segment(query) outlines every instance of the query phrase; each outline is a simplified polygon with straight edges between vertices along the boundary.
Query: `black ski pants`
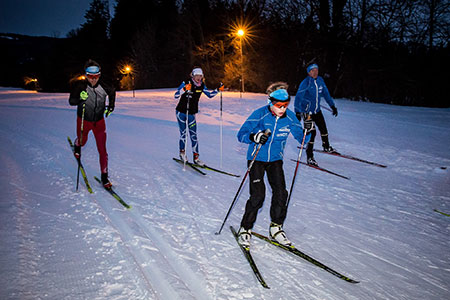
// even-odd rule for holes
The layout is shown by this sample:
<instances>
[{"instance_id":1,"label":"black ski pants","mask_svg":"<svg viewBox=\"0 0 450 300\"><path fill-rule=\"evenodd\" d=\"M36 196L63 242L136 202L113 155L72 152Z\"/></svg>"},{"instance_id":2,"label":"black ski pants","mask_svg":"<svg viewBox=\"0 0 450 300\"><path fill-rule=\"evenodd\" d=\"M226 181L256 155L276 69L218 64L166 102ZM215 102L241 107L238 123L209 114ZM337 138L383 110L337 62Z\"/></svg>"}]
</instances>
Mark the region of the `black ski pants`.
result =
<instances>
[{"instance_id":1,"label":"black ski pants","mask_svg":"<svg viewBox=\"0 0 450 300\"><path fill-rule=\"evenodd\" d=\"M272 200L270 210L271 221L282 225L286 217L287 210L286 203L288 194L286 187L282 160L272 162L267 162L255 161L249 173L250 187L250 197L247 202L244 215L241 222L241 226L248 230L248 229L252 229L257 217L258 211L263 205L265 197L265 191L264 174L267 173L267 177L272 190ZM251 161L247 161L249 166Z\"/></svg>"},{"instance_id":2,"label":"black ski pants","mask_svg":"<svg viewBox=\"0 0 450 300\"><path fill-rule=\"evenodd\" d=\"M325 120L321 110L318 113L310 115L315 125L314 129L311 132L311 137L306 149L307 156L308 158L313 157L313 152L314 144L316 133L316 129L317 127L320 132L322 141L322 146L328 149L329 145L328 132Z\"/></svg>"}]
</instances>

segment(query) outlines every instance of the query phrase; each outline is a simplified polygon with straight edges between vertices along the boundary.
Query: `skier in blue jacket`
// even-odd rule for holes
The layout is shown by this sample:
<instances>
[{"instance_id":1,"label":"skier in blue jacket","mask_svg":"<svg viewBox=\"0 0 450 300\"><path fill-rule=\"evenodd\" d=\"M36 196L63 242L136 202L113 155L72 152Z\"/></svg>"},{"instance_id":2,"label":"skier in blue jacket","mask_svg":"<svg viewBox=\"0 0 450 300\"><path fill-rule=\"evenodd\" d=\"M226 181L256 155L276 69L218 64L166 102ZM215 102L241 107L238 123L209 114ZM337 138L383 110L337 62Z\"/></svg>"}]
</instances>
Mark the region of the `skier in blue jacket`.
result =
<instances>
[{"instance_id":1,"label":"skier in blue jacket","mask_svg":"<svg viewBox=\"0 0 450 300\"><path fill-rule=\"evenodd\" d=\"M222 83L220 83L219 87L212 91L208 90L204 82L204 78L202 68L196 67L192 70L190 78L182 82L175 92L174 97L176 99L180 99L176 107L176 115L179 127L180 133L179 147L180 153L180 159L186 162L187 158L186 153L187 131L189 131L193 153L193 159L194 163L201 166L205 165L199 158L199 151L197 135L197 127L195 115L198 111L198 104L201 94L204 93L209 98L211 98L218 94L219 90L223 91L224 87ZM186 124L186 123L188 123L188 130Z\"/></svg>"},{"instance_id":2,"label":"skier in blue jacket","mask_svg":"<svg viewBox=\"0 0 450 300\"><path fill-rule=\"evenodd\" d=\"M283 225L287 211L286 203L288 194L286 186L283 168L283 152L290 132L298 142L302 143L303 133L302 125L293 112L287 108L290 102L290 97L285 83L275 83L268 87L268 104L254 111L243 124L237 135L239 142L249 144L247 156L249 166L257 149L261 145L260 149L249 173L250 187L250 197L247 202L238 235L238 242L245 247L249 247L252 229L257 217L258 211L262 206L265 198L264 174L267 173L268 180L272 190L272 199L270 211L271 223L269 229L269 236L283 245L291 245L283 229ZM271 133L270 137L264 134L268 128ZM309 134L305 138L306 143L309 138Z\"/></svg>"},{"instance_id":3,"label":"skier in blue jacket","mask_svg":"<svg viewBox=\"0 0 450 300\"><path fill-rule=\"evenodd\" d=\"M337 117L338 113L337 109L333 100L322 77L318 75L318 64L310 64L307 68L308 77L303 80L300 85L296 94L294 106L296 115L299 120L303 119L304 124L314 122L321 134L323 150L331 153L336 152L334 148L329 145L328 132L324 117L321 110L320 104L321 98L324 98L327 103L330 107L334 116ZM307 146L306 152L307 154L307 163L311 165L318 165L314 158L313 152L314 142L316 134L315 128L313 128L311 132L311 138Z\"/></svg>"}]
</instances>

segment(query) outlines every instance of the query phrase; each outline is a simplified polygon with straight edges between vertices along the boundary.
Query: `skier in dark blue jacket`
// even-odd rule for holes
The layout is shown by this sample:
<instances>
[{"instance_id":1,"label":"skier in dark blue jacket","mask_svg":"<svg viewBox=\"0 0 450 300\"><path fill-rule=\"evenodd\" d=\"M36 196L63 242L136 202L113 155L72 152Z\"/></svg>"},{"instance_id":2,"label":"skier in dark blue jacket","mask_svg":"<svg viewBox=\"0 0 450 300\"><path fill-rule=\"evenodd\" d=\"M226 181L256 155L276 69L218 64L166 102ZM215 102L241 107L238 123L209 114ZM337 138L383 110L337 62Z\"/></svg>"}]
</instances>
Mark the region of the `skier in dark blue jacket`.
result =
<instances>
[{"instance_id":1,"label":"skier in dark blue jacket","mask_svg":"<svg viewBox=\"0 0 450 300\"><path fill-rule=\"evenodd\" d=\"M334 116L337 117L338 113L337 109L333 100L322 77L318 75L318 64L310 64L307 68L308 77L303 80L300 85L296 94L294 106L297 117L299 120L303 119L304 124L314 122L321 134L323 150L331 153L336 152L334 148L329 145L328 132L324 117L321 110L320 102L323 97L332 110ZM311 138L307 146L306 152L307 154L307 163L316 166L318 165L314 158L313 149L316 132L314 127L311 132Z\"/></svg>"},{"instance_id":2,"label":"skier in dark blue jacket","mask_svg":"<svg viewBox=\"0 0 450 300\"><path fill-rule=\"evenodd\" d=\"M249 173L250 187L250 197L247 202L238 235L238 242L245 247L249 247L252 229L257 217L258 211L262 206L265 198L264 174L267 173L268 180L272 190L272 199L270 211L271 223L269 229L270 237L284 245L291 245L283 229L283 225L287 211L286 203L288 194L286 186L283 168L283 152L290 132L298 142L302 143L303 133L302 125L293 112L287 108L290 102L290 97L285 83L275 83L268 87L268 104L254 111L243 124L237 135L239 141L249 144L247 156L249 166L257 149L261 145L260 149ZM264 134L268 128L271 133L270 137ZM309 138L309 134L305 137L305 143Z\"/></svg>"}]
</instances>

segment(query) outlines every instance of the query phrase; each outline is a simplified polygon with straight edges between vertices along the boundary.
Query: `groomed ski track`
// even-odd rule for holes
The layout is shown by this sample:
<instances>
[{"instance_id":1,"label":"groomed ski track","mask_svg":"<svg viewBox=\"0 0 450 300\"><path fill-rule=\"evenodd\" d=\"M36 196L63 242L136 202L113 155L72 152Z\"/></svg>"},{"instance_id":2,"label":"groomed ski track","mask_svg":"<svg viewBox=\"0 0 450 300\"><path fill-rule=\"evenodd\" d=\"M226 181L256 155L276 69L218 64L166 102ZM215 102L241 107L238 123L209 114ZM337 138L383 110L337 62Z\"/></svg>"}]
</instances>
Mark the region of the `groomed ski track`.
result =
<instances>
[{"instance_id":1,"label":"groomed ski track","mask_svg":"<svg viewBox=\"0 0 450 300\"><path fill-rule=\"evenodd\" d=\"M75 193L76 163L67 144L66 135L75 136L75 109L67 105L67 94L38 94L20 91L0 91L0 166L7 171L0 174L2 193L0 216L0 265L4 279L0 284L1 299L199 299L338 299L442 299L449 295L448 266L448 218L432 210L450 211L445 203L450 197L447 187L449 173L439 167L450 165L450 160L428 136L443 129L437 122L415 130L414 141L419 134L433 150L429 155L410 148L399 154L400 139L406 140L404 126L430 111L416 108L421 114L407 115L411 108L392 107L403 112L399 124L383 113L391 107L337 100L341 113L338 119L326 117L337 148L378 162L389 162L389 171L331 157L316 157L322 165L352 176L352 183L300 167L285 228L289 238L305 252L349 276L362 280L357 286L350 285L257 239L252 240L252 253L271 290L260 287L229 230L215 236L241 179L209 172L207 177L183 169L171 159L177 155L178 131L173 110L172 90L138 91L134 100L128 92L119 92L116 110L107 120L110 177L116 191L133 209L127 210L93 181L93 176L99 176L98 155L92 133L82 154L83 163L94 191L91 196L82 184ZM224 145L229 145L223 159L227 171L244 175L246 147L236 142L236 130L252 109L265 104L265 96L248 94L249 99L242 103L238 93L224 93L225 109ZM218 103L207 99L198 118L201 159L218 167L219 128L216 121ZM390 128L399 135L391 138L374 134L365 144L357 139L371 133L379 122L383 122L391 120ZM238 226L249 191L247 183L226 225ZM270 197L268 187L266 203L259 213L255 231L267 234ZM346 138L351 124L366 118L366 104L373 117L366 133L361 125L351 138ZM296 157L298 143L289 137L285 157ZM290 184L295 164L285 163L286 183ZM435 120L449 116L441 110L431 110ZM437 156L440 165L434 165Z\"/></svg>"}]
</instances>

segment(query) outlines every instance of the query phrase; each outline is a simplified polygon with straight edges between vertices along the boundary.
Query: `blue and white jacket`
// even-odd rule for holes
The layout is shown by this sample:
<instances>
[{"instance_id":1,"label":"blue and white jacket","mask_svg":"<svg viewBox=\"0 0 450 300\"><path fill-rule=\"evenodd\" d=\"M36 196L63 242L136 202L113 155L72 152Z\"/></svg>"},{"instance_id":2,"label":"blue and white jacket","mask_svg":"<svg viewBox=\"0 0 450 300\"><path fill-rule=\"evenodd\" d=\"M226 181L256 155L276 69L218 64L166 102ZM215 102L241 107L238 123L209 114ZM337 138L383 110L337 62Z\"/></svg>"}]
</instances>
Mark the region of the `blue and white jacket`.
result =
<instances>
[{"instance_id":1,"label":"blue and white jacket","mask_svg":"<svg viewBox=\"0 0 450 300\"><path fill-rule=\"evenodd\" d=\"M271 134L267 141L261 148L256 158L256 161L271 162L283 159L284 150L289 133L292 133L295 139L301 143L303 136L303 129L301 124L292 111L287 109L285 114L281 117L276 116L271 112L269 104L254 111L248 118L241 127L237 135L237 137L240 142L249 144L247 155L247 160L252 160L258 146L254 141L250 140L250 135L270 128ZM305 139L305 144L309 141L310 135L308 134Z\"/></svg>"},{"instance_id":2,"label":"blue and white jacket","mask_svg":"<svg viewBox=\"0 0 450 300\"><path fill-rule=\"evenodd\" d=\"M189 114L192 115L198 113L198 104L201 94L203 93L209 98L211 98L218 94L217 89L212 91L208 90L208 89L203 81L199 86L195 84L192 79L188 79L190 80L183 81L177 89L174 95L174 99L180 99L178 104L176 110L182 113L186 113L189 104ZM185 92L183 88L188 84L191 84L191 89L189 92ZM186 96L189 95L189 97Z\"/></svg>"},{"instance_id":3,"label":"blue and white jacket","mask_svg":"<svg viewBox=\"0 0 450 300\"><path fill-rule=\"evenodd\" d=\"M296 113L309 113L316 114L321 110L320 105L321 98L323 97L331 108L336 105L332 99L324 81L322 77L318 75L317 79L312 78L311 76L307 76L301 83L298 89L295 99L294 108Z\"/></svg>"}]
</instances>

